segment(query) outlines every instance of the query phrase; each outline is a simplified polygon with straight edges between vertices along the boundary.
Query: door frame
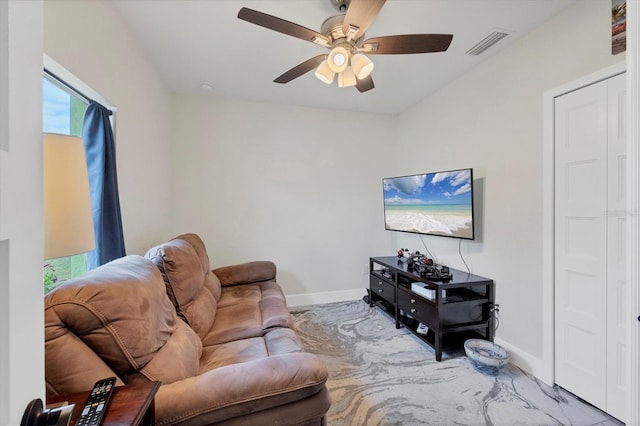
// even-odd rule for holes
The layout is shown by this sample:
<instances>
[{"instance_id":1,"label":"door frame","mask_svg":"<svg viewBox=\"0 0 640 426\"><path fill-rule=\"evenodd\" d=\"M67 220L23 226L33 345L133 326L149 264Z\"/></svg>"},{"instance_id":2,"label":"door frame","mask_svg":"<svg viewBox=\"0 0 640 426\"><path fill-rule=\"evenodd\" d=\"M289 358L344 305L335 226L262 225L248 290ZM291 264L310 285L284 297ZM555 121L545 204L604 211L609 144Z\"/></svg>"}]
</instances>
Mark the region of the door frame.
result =
<instances>
[{"instance_id":1,"label":"door frame","mask_svg":"<svg viewBox=\"0 0 640 426\"><path fill-rule=\"evenodd\" d=\"M626 72L626 60L618 63L545 92L543 96L543 171L542 176L543 194L542 259L543 335L542 350L544 371L540 372L539 378L549 385L555 384L555 302L554 293L555 289L554 274L554 219L555 215L554 196L555 179L554 174L555 163L554 152L555 147L554 134L555 127L554 118L555 113L554 106L555 98L568 93ZM627 178L627 194L636 193L640 190L640 182L635 158L638 154L633 142L631 127L637 124L637 120L628 119L627 128L627 153L628 157ZM638 306L637 296L638 292L638 284L637 277L632 270L632 264L627 267L627 280L629 288L628 312L637 312ZM631 378L627 394L627 424L638 415L638 401L630 398L637 394L638 379ZM628 259L638 259L638 232L631 232L627 245ZM627 354L630 365L631 360L637 359L638 349L633 341L629 341ZM633 209L634 197L627 197L629 205L628 212L638 211ZM637 375L637 369L629 365L629 371ZM627 83L627 92L631 94L633 89ZM627 114L631 114L632 108L628 108ZM629 213L629 218L633 219L634 215ZM628 264L636 263L630 260Z\"/></svg>"}]
</instances>

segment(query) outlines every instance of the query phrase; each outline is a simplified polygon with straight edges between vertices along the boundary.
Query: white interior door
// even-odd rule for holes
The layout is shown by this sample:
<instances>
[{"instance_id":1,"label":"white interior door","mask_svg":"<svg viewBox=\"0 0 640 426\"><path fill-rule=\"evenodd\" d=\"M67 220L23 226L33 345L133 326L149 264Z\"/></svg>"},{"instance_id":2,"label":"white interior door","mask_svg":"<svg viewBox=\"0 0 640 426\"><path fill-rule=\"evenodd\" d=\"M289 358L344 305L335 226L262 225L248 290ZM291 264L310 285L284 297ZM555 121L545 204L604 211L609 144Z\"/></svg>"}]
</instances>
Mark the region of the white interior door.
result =
<instances>
[{"instance_id":1,"label":"white interior door","mask_svg":"<svg viewBox=\"0 0 640 426\"><path fill-rule=\"evenodd\" d=\"M628 295L626 276L626 214L627 209L626 196L627 189L625 184L626 168L626 85L625 74L608 79L608 189L607 222L607 333L606 411L619 419L624 419L626 415L626 387L629 383L627 378L628 370L626 339L628 317L626 308Z\"/></svg>"},{"instance_id":2,"label":"white interior door","mask_svg":"<svg viewBox=\"0 0 640 426\"><path fill-rule=\"evenodd\" d=\"M556 98L555 105L555 366L556 383L619 419L624 419L625 415L628 362L626 358L626 301L628 294L626 283L626 196L625 75L623 74Z\"/></svg>"},{"instance_id":3,"label":"white interior door","mask_svg":"<svg viewBox=\"0 0 640 426\"><path fill-rule=\"evenodd\" d=\"M556 383L601 409L606 410L606 336L607 226L605 218L607 198L607 82L600 82L557 98L555 104L555 291L555 353Z\"/></svg>"}]
</instances>

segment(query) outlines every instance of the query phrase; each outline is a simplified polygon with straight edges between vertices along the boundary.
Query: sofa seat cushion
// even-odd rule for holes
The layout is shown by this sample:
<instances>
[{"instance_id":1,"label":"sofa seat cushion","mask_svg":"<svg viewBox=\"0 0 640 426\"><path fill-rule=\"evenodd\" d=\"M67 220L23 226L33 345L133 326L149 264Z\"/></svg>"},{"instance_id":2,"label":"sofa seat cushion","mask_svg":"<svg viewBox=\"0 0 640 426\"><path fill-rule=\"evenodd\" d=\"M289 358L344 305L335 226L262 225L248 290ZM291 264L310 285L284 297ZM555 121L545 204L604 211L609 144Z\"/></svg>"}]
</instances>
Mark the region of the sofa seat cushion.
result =
<instances>
[{"instance_id":1,"label":"sofa seat cushion","mask_svg":"<svg viewBox=\"0 0 640 426\"><path fill-rule=\"evenodd\" d=\"M293 328L293 322L286 303L286 299L279 285L274 281L267 281L259 283L224 287L221 299L218 301L220 308L231 308L246 303L250 303L257 304L261 313L264 330L273 327L284 327Z\"/></svg>"},{"instance_id":2,"label":"sofa seat cushion","mask_svg":"<svg viewBox=\"0 0 640 426\"><path fill-rule=\"evenodd\" d=\"M280 327L293 328L293 322L287 307L285 298L277 283L272 281L223 287L222 296L218 304L215 320L212 327L206 335L202 338L204 347L236 340L262 336L270 329Z\"/></svg>"},{"instance_id":3,"label":"sofa seat cushion","mask_svg":"<svg viewBox=\"0 0 640 426\"><path fill-rule=\"evenodd\" d=\"M140 374L151 380L176 381L197 374L202 347L199 338L192 330L177 319L175 311L166 295L162 276L152 262L140 256L127 256L104 265L65 283L48 294L45 299L45 342L48 353L57 353L56 348L67 354L66 359L61 358L53 365L47 358L47 370L68 371L66 364L82 363L82 359L76 359L76 351L71 347L66 351L58 346L65 343L84 344L94 352L120 377L126 382L126 377ZM47 380L51 381L56 375L47 373ZM53 389L59 387L52 382Z\"/></svg>"},{"instance_id":4,"label":"sofa seat cushion","mask_svg":"<svg viewBox=\"0 0 640 426\"><path fill-rule=\"evenodd\" d=\"M235 364L252 361L272 356L290 353L304 352L303 346L296 334L292 330L284 328L270 330L262 337L243 339L206 347L203 350L200 362L200 374L213 369Z\"/></svg>"},{"instance_id":5,"label":"sofa seat cushion","mask_svg":"<svg viewBox=\"0 0 640 426\"><path fill-rule=\"evenodd\" d=\"M245 302L259 302L263 300L270 300L273 309L279 310L286 306L286 300L279 285L272 280L257 283L229 286L224 286L221 298L218 302L218 307L225 307L234 305Z\"/></svg>"},{"instance_id":6,"label":"sofa seat cushion","mask_svg":"<svg viewBox=\"0 0 640 426\"><path fill-rule=\"evenodd\" d=\"M161 426L179 423L185 425L200 425L231 421L236 417L249 415L300 401L323 392L328 375L325 365L314 355L307 353L288 353L212 369L194 377L170 384L161 386L155 397L156 417L156 424ZM301 413L301 417L312 414L319 419L326 411L328 407L326 403L310 408L318 413ZM280 419L286 424L294 424L294 418Z\"/></svg>"}]
</instances>

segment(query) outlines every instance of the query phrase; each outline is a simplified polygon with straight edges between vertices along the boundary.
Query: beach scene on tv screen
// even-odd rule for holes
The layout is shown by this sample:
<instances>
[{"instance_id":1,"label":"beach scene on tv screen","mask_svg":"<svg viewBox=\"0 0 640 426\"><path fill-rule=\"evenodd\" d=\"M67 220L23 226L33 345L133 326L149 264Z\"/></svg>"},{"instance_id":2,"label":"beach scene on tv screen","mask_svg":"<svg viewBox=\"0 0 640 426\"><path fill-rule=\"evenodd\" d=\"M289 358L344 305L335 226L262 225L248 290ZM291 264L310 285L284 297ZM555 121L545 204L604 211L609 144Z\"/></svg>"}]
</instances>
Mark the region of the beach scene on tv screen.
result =
<instances>
[{"instance_id":1,"label":"beach scene on tv screen","mask_svg":"<svg viewBox=\"0 0 640 426\"><path fill-rule=\"evenodd\" d=\"M470 169L383 179L385 223L386 229L400 231L438 235L462 238L473 238L472 199L472 181Z\"/></svg>"}]
</instances>

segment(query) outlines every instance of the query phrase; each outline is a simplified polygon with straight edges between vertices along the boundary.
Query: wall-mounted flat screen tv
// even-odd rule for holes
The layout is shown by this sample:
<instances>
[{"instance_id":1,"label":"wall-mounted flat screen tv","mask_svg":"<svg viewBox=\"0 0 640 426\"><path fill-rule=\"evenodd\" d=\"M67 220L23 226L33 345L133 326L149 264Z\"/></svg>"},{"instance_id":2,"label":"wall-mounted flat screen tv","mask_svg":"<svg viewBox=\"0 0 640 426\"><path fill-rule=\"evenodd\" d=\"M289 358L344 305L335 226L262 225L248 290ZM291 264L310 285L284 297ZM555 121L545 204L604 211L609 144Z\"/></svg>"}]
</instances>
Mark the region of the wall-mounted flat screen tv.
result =
<instances>
[{"instance_id":1,"label":"wall-mounted flat screen tv","mask_svg":"<svg viewBox=\"0 0 640 426\"><path fill-rule=\"evenodd\" d=\"M473 172L471 168L388 178L383 179L384 209L385 228L389 230L466 239L474 239L473 196Z\"/></svg>"}]
</instances>

